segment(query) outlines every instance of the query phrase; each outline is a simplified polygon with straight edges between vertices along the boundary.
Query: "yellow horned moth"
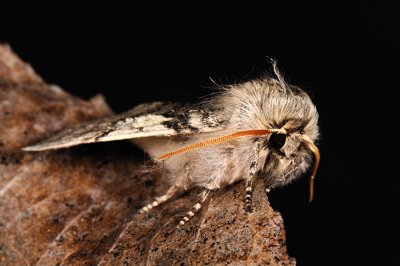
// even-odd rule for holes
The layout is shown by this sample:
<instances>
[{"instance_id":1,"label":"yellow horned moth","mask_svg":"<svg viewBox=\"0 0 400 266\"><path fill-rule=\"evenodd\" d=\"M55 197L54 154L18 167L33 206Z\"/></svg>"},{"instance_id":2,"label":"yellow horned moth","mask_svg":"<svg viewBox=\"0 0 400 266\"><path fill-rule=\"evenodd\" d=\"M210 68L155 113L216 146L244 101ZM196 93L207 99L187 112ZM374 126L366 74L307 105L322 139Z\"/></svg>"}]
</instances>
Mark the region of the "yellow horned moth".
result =
<instances>
[{"instance_id":1,"label":"yellow horned moth","mask_svg":"<svg viewBox=\"0 0 400 266\"><path fill-rule=\"evenodd\" d=\"M167 192L139 210L140 214L146 212L190 188L199 187L204 188L199 200L179 223L183 226L198 211L210 192L241 180L245 180L245 210L251 212L252 182L254 178L261 178L264 182L267 192L272 188L288 184L306 171L315 156L310 181L309 201L313 200L313 183L320 157L318 149L314 143L318 137L318 113L308 94L296 86L285 83L274 64L275 77L266 77L222 88L220 93L208 100L196 105L157 102L142 104L122 114L108 117L79 126L74 129L67 129L42 142L24 148L25 151L38 151L63 148L88 143L130 139L149 154L151 158L160 163L167 171L171 186Z\"/></svg>"}]
</instances>

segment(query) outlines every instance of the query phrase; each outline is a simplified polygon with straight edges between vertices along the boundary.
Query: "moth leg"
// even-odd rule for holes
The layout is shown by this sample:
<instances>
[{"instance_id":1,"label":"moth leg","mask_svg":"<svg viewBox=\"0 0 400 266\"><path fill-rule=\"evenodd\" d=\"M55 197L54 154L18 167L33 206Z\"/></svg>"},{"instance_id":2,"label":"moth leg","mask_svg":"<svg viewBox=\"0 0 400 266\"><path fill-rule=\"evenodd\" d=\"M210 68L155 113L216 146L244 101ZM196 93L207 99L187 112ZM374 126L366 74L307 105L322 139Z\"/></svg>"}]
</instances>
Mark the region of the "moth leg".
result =
<instances>
[{"instance_id":1,"label":"moth leg","mask_svg":"<svg viewBox=\"0 0 400 266\"><path fill-rule=\"evenodd\" d=\"M183 217L182 221L181 219L177 226L178 228L181 226L182 226L192 218L196 214L200 211L204 202L208 197L211 191L212 190L205 189L200 195L200 201L198 202L193 206L191 211L187 212L187 216Z\"/></svg>"},{"instance_id":2,"label":"moth leg","mask_svg":"<svg viewBox=\"0 0 400 266\"><path fill-rule=\"evenodd\" d=\"M252 210L252 189L253 191L252 183L253 185L252 179L248 179L250 180L246 180L245 198L245 211L247 212L251 212Z\"/></svg>"},{"instance_id":3,"label":"moth leg","mask_svg":"<svg viewBox=\"0 0 400 266\"><path fill-rule=\"evenodd\" d=\"M245 211L247 212L251 212L252 210L252 204L253 184L253 179L256 173L257 169L258 157L259 159L260 142L258 142L256 146L255 155L253 160L250 165L249 177L246 179L245 198Z\"/></svg>"},{"instance_id":4,"label":"moth leg","mask_svg":"<svg viewBox=\"0 0 400 266\"><path fill-rule=\"evenodd\" d=\"M143 207L137 212L141 213L145 213L152 209L152 208L156 207L161 204L165 202L174 196L179 190L178 186L172 186L165 194L161 196L156 198L155 200Z\"/></svg>"}]
</instances>

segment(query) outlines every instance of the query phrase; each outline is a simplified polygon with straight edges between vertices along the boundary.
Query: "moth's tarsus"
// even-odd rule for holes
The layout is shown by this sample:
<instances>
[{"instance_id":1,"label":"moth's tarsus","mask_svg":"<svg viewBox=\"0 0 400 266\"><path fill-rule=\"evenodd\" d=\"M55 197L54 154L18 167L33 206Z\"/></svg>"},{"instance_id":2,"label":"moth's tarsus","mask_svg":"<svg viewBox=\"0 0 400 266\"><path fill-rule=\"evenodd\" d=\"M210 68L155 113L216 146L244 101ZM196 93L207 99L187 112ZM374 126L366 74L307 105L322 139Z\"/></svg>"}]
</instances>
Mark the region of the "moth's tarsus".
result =
<instances>
[{"instance_id":1,"label":"moth's tarsus","mask_svg":"<svg viewBox=\"0 0 400 266\"><path fill-rule=\"evenodd\" d=\"M252 180L248 180L246 181L245 198L245 211L247 212L251 212L252 210L252 195L253 191L252 186Z\"/></svg>"},{"instance_id":2,"label":"moth's tarsus","mask_svg":"<svg viewBox=\"0 0 400 266\"><path fill-rule=\"evenodd\" d=\"M252 196L248 194L246 194L245 205L245 212L250 213L252 212L252 198L251 198Z\"/></svg>"},{"instance_id":3,"label":"moth's tarsus","mask_svg":"<svg viewBox=\"0 0 400 266\"><path fill-rule=\"evenodd\" d=\"M210 194L212 192L208 190L205 190L201 193L200 198L200 202L198 202L191 208L193 209L187 212L187 216L185 216L181 219L176 227L179 228L180 228L186 224L184 223L186 223L198 213L199 213L202 207L202 205L206 200Z\"/></svg>"},{"instance_id":4,"label":"moth's tarsus","mask_svg":"<svg viewBox=\"0 0 400 266\"><path fill-rule=\"evenodd\" d=\"M254 179L257 171L260 148L261 148L261 142L258 138L258 141L255 142L255 146L254 159L251 163L250 166L249 176L246 180L245 197L245 211L248 213L252 212L252 205L253 185L253 177Z\"/></svg>"},{"instance_id":5,"label":"moth's tarsus","mask_svg":"<svg viewBox=\"0 0 400 266\"><path fill-rule=\"evenodd\" d=\"M165 202L171 198L178 193L179 189L177 186L172 186L165 194L161 196L156 198L155 200L138 210L139 213L145 213L156 207Z\"/></svg>"}]
</instances>

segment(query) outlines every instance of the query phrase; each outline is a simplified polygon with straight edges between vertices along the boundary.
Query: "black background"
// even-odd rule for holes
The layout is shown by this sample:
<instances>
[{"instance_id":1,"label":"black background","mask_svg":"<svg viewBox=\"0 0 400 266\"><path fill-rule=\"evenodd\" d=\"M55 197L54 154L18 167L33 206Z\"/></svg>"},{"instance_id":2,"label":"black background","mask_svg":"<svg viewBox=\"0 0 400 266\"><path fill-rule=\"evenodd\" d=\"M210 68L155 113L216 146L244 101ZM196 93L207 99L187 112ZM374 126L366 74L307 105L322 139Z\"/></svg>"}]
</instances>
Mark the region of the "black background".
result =
<instances>
[{"instance_id":1,"label":"black background","mask_svg":"<svg viewBox=\"0 0 400 266\"><path fill-rule=\"evenodd\" d=\"M213 83L210 78L220 84L229 84L257 77L271 69L267 57L275 58L286 80L308 90L320 113L321 139L319 143L322 160L316 179L316 199L311 205L307 203L307 176L289 186L272 192L270 198L273 207L283 214L287 231L288 254L295 257L300 265L394 265L398 245L395 244L398 223L393 218L397 205L395 175L389 172L397 166L389 159L397 155L391 155L383 148L395 149L393 128L396 118L390 119L390 114L395 114L396 84L390 81L397 76L396 39L399 34L399 18L396 6L380 1L376 3L360 1L349 4L327 3L260 1L237 3L190 3L169 4L150 1L103 1L89 2L69 1L40 4L32 2L0 7L0 41L8 43L18 55L31 64L47 82L57 84L74 95L87 99L98 93L103 94L114 111L121 112L139 103L157 100L195 102L212 92Z\"/></svg>"}]
</instances>

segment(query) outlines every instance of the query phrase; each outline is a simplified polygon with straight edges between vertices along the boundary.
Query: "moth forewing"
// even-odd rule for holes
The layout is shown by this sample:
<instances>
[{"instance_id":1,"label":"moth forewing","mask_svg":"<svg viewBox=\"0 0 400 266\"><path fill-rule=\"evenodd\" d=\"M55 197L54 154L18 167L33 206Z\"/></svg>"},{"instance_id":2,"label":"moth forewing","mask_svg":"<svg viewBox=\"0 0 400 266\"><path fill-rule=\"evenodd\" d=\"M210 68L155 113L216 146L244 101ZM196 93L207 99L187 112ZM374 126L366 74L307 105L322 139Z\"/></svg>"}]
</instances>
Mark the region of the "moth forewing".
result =
<instances>
[{"instance_id":1,"label":"moth forewing","mask_svg":"<svg viewBox=\"0 0 400 266\"><path fill-rule=\"evenodd\" d=\"M167 137L197 133L218 131L225 128L223 118L216 115L210 110L205 111L199 110L197 106L184 105L176 103L172 103L154 102L155 103L142 104L122 114L107 117L79 125L62 131L39 143L23 148L26 151L40 151L54 149L66 148L87 143L104 142L128 139L137 139L153 137Z\"/></svg>"}]
</instances>

